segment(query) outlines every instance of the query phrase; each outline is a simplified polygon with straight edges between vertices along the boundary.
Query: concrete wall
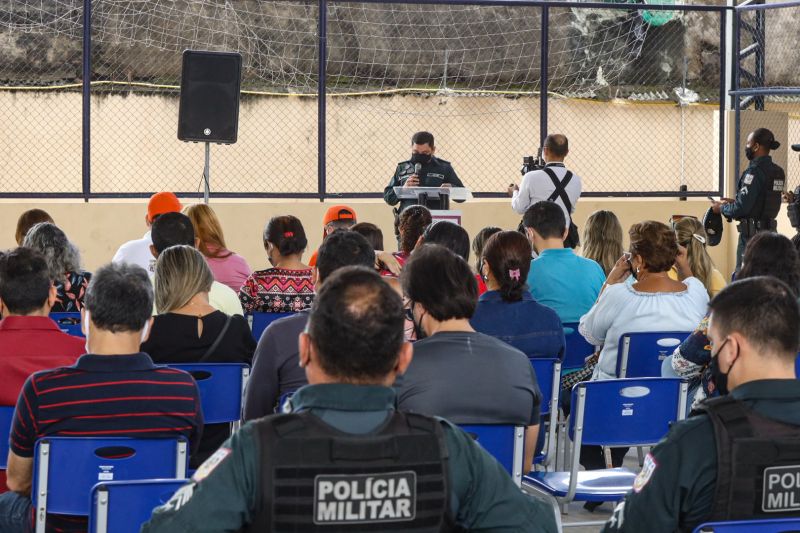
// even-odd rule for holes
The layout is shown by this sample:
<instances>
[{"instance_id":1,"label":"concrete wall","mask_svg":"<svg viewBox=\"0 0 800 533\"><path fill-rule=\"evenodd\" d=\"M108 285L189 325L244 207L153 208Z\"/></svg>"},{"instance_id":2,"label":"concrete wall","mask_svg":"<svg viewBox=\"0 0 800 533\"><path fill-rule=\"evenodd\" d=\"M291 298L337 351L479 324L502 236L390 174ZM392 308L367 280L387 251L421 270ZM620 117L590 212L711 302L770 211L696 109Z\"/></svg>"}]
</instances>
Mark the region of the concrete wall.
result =
<instances>
[{"instance_id":1,"label":"concrete wall","mask_svg":"<svg viewBox=\"0 0 800 533\"><path fill-rule=\"evenodd\" d=\"M144 201L82 202L0 202L0 250L15 246L14 235L17 218L24 210L37 207L46 209L82 251L85 268L92 270L109 261L120 244L131 239L140 238L146 231L144 220L146 205ZM281 202L233 202L213 201L212 205L221 220L229 247L244 256L253 268L263 268L267 263L262 246L261 235L265 223L270 217L281 214L293 214L301 219L308 235L310 250L315 249L321 241L321 218L330 204L311 201ZM625 230L633 223L648 219L667 222L671 214L687 214L701 217L707 208L707 201L695 200L684 202L668 200L626 200L584 199L578 205L575 221L582 227L587 217L596 209L609 209L617 213ZM463 205L463 224L472 236L486 225L497 225L509 229L514 229L520 220L505 201L476 201ZM377 201L353 201L349 204L356 209L359 220L373 222L382 228L387 247L393 244L392 233L392 219L389 207ZM721 245L710 249L710 253L718 268L727 276L733 271L736 233L733 225L725 225L726 237ZM788 236L794 233L783 212L779 215L780 231Z\"/></svg>"}]
</instances>

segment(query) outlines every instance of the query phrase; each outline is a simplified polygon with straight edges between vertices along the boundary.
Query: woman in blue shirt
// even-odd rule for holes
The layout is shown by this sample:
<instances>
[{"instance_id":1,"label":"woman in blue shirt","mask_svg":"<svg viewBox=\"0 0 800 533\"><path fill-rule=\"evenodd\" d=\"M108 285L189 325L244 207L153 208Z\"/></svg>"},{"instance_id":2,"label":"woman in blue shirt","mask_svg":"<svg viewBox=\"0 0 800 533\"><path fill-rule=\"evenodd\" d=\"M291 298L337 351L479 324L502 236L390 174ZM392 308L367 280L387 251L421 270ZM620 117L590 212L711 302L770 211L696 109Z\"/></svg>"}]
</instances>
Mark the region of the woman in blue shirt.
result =
<instances>
[{"instance_id":1,"label":"woman in blue shirt","mask_svg":"<svg viewBox=\"0 0 800 533\"><path fill-rule=\"evenodd\" d=\"M484 246L481 271L489 291L482 295L470 323L475 330L499 339L520 350L529 357L557 357L563 360L565 340L561 321L555 311L536 302L529 291L526 282L530 266L531 248L529 241L520 233L513 231L504 231L491 236Z\"/></svg>"}]
</instances>

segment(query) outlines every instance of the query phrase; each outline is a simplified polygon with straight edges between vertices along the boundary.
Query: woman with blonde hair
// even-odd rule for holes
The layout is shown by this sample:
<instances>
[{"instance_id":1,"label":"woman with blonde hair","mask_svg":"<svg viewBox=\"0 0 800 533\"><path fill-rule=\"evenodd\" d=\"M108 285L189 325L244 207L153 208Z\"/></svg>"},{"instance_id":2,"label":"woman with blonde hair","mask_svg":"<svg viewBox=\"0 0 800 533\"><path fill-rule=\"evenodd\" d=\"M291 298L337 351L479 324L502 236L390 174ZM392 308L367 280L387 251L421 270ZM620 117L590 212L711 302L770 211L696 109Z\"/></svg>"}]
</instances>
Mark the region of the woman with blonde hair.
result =
<instances>
[{"instance_id":1,"label":"woman with blonde hair","mask_svg":"<svg viewBox=\"0 0 800 533\"><path fill-rule=\"evenodd\" d=\"M594 260L602 267L606 276L610 273L617 261L623 253L623 230L618 218L612 211L600 210L595 212L587 219L582 238L582 254L585 258Z\"/></svg>"},{"instance_id":2,"label":"woman with blonde hair","mask_svg":"<svg viewBox=\"0 0 800 533\"><path fill-rule=\"evenodd\" d=\"M683 217L674 224L674 228L678 244L686 250L687 257L693 276L702 282L710 296L712 298L726 286L725 278L715 267L706 249L707 237L702 224L699 220L693 217ZM670 273L671 278L677 280L679 274L674 266Z\"/></svg>"},{"instance_id":3,"label":"woman with blonde hair","mask_svg":"<svg viewBox=\"0 0 800 533\"><path fill-rule=\"evenodd\" d=\"M154 296L158 314L154 319L150 336L141 346L141 351L149 354L153 361L160 364L209 362L222 363L251 363L256 344L252 336L246 319L240 315L229 316L211 306L208 300L208 294L214 280L210 268L199 251L188 245L171 246L160 253L156 262L154 280ZM228 424L210 424L205 426L199 449L190 459L191 467L196 468L220 446L229 435Z\"/></svg>"},{"instance_id":4,"label":"woman with blonde hair","mask_svg":"<svg viewBox=\"0 0 800 533\"><path fill-rule=\"evenodd\" d=\"M205 204L194 204L185 208L184 212L190 219L196 236L199 241L198 248L205 258L213 274L215 280L229 287L237 293L244 282L251 274L252 270L244 258L227 249L221 225L218 218L212 208Z\"/></svg>"}]
</instances>

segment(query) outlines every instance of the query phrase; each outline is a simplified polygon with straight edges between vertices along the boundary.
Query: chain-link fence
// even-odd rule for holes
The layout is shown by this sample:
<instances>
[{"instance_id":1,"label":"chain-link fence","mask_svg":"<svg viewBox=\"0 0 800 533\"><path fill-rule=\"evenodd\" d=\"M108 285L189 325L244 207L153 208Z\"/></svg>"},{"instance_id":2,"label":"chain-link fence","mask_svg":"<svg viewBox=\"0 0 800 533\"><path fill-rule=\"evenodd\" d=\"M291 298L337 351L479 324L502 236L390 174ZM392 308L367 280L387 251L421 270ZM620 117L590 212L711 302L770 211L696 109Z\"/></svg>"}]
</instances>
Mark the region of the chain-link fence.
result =
<instances>
[{"instance_id":1,"label":"chain-link fence","mask_svg":"<svg viewBox=\"0 0 800 533\"><path fill-rule=\"evenodd\" d=\"M85 4L78 0L4 0L0 23L4 53L0 58L0 117L8 127L0 169L0 194L37 193L125 196L169 189L189 194L200 191L204 146L176 140L181 53L184 49L239 50L244 60L238 143L211 147L211 193L235 196L379 195L399 161L409 158L411 133L427 129L436 135L437 155L451 162L466 185L479 194L498 194L518 178L523 155L534 155L546 131L564 133L570 138L569 166L584 179L584 190L594 195L678 195L682 187L697 195L720 191L721 128L714 112L721 109L720 92L725 65L720 34L725 7L691 5L641 10L639 5L538 2L525 6L435 4L419 3L313 1L91 0L91 40L84 40ZM325 69L320 77L319 45L327 46ZM91 44L91 61L85 65L83 50ZM322 107L317 97L321 88L328 94ZM84 82L82 69L92 73Z\"/></svg>"}]
</instances>

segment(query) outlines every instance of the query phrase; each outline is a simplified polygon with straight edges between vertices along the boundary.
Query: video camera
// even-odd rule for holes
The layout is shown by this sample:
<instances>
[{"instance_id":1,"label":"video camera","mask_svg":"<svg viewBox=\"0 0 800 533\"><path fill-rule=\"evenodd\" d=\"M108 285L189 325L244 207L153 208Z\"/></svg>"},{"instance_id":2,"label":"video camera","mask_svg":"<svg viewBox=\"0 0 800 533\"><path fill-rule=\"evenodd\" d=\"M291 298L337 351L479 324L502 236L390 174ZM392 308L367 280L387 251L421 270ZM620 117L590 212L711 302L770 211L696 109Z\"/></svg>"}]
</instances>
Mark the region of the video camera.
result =
<instances>
[{"instance_id":1,"label":"video camera","mask_svg":"<svg viewBox=\"0 0 800 533\"><path fill-rule=\"evenodd\" d=\"M798 230L800 230L800 186L796 187L791 197L791 201L787 207L787 214L792 226ZM791 146L793 151L800 152L800 144L795 144Z\"/></svg>"},{"instance_id":2,"label":"video camera","mask_svg":"<svg viewBox=\"0 0 800 533\"><path fill-rule=\"evenodd\" d=\"M536 170L542 170L545 166L545 162L542 157L542 150L540 147L538 151L536 157L532 156L523 156L523 164L521 168L521 174L523 176L529 172Z\"/></svg>"}]
</instances>

